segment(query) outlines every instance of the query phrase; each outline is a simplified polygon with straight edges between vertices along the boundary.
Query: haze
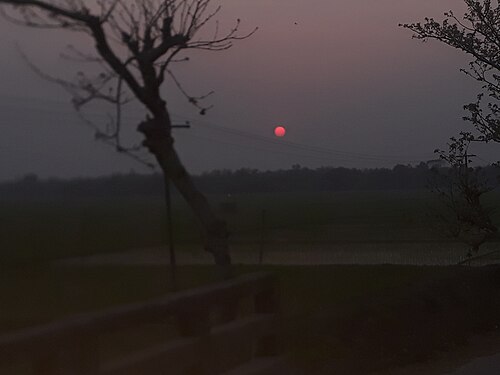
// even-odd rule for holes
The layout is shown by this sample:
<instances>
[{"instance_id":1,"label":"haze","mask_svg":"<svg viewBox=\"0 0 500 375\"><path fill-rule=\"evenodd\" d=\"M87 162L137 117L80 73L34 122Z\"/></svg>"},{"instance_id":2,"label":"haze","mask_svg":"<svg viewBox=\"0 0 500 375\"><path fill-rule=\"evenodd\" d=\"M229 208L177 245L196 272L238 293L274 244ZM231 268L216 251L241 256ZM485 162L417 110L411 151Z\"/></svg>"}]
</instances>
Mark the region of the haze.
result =
<instances>
[{"instance_id":1,"label":"haze","mask_svg":"<svg viewBox=\"0 0 500 375\"><path fill-rule=\"evenodd\" d=\"M242 18L242 33L258 25L259 31L248 40L237 42L231 50L223 52L198 52L191 55L191 61L177 66L175 71L187 90L193 94L216 91L207 101L215 107L202 117L185 100L170 81L166 88L169 106L177 122L190 120L193 128L176 130L178 149L188 169L195 173L213 169L246 167L264 169L287 168L296 163L304 166L387 167L434 159L434 148L444 147L448 138L471 127L462 121L463 104L473 101L478 90L477 84L458 71L468 63L466 57L442 45L430 42L425 44L411 39L411 33L398 27L398 23L418 21L429 15L441 20L443 12L452 9L460 15L464 6L458 1L405 0L353 1L303 0L225 0L219 20L227 28L235 18ZM28 173L35 173L43 177L92 176L132 170L146 172L145 167L94 140L94 135L73 112L65 91L35 75L21 58L16 45L46 72L70 78L78 69L84 69L60 58L59 54L69 42L89 51L91 47L86 35L23 28L2 21L0 25L1 71L0 102L0 180L16 178ZM134 129L146 112L137 105L126 116L127 138L138 144L141 139ZM283 144L272 135L275 125L286 125L287 133L283 140L294 144ZM482 153L484 160L496 160L495 149L491 147ZM101 119L106 113L96 111L93 116Z\"/></svg>"}]
</instances>

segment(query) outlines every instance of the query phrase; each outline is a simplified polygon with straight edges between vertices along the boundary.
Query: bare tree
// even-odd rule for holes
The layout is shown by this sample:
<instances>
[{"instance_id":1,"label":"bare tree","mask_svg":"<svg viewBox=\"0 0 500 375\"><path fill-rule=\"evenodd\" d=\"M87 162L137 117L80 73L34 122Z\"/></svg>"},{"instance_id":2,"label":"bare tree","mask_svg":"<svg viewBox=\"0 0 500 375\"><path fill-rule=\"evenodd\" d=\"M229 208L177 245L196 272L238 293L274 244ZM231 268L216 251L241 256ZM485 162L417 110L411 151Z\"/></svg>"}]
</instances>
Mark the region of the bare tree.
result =
<instances>
[{"instance_id":1,"label":"bare tree","mask_svg":"<svg viewBox=\"0 0 500 375\"><path fill-rule=\"evenodd\" d=\"M115 117L103 127L96 127L96 137L114 146L118 150L139 159L135 152L142 146L126 147L121 142L121 107L133 99L141 103L148 113L136 129L145 137L142 144L155 159L166 179L172 182L191 208L200 223L205 250L211 253L225 275L229 275L231 261L228 246L228 230L225 222L216 216L204 195L198 190L181 162L174 146L172 131L173 125L167 104L160 89L169 76L171 81L203 115L208 108L201 104L206 95L201 97L189 96L171 70L173 62L185 61L187 57L179 57L182 52L197 49L213 51L221 51L230 48L235 40L247 38L253 31L245 35L239 33L239 20L226 32L221 34L215 18L221 7L212 8L211 0L97 0L93 2L81 0L0 0L2 14L10 21L34 28L56 28L65 31L74 31L87 33L95 44L96 55L89 55L73 47L70 51L72 59L95 62L101 69L97 76L79 72L75 81L67 81L46 75L33 64L33 68L46 77L60 84L72 94L75 107L80 111L91 102L100 101L116 106ZM213 29L209 36L204 28L213 21Z\"/></svg>"},{"instance_id":2,"label":"bare tree","mask_svg":"<svg viewBox=\"0 0 500 375\"><path fill-rule=\"evenodd\" d=\"M482 84L482 90L477 97L477 101L463 106L469 113L464 119L471 122L480 135L475 139L486 142L500 142L500 108L499 104L500 96L500 7L498 3L494 4L489 0L464 0L467 10L463 17L458 17L451 11L444 14L445 19L439 22L429 17L423 22L399 25L414 32L414 38L425 41L431 39L436 40L470 55L472 59L467 69L461 69L464 73Z\"/></svg>"},{"instance_id":3,"label":"bare tree","mask_svg":"<svg viewBox=\"0 0 500 375\"><path fill-rule=\"evenodd\" d=\"M482 199L485 194L493 190L494 185L483 176L479 167L474 168L470 166L470 159L475 156L469 153L470 144L475 141L471 133L462 132L459 138L451 138L447 151L436 150L442 160L446 163L446 167L436 171L435 177L430 186L432 192L436 193L442 206L434 207L435 217L440 221L440 229L450 237L455 238L470 246L467 256L468 258L478 254L481 245L497 233L497 228L493 223L490 216L491 210L485 207Z\"/></svg>"}]
</instances>

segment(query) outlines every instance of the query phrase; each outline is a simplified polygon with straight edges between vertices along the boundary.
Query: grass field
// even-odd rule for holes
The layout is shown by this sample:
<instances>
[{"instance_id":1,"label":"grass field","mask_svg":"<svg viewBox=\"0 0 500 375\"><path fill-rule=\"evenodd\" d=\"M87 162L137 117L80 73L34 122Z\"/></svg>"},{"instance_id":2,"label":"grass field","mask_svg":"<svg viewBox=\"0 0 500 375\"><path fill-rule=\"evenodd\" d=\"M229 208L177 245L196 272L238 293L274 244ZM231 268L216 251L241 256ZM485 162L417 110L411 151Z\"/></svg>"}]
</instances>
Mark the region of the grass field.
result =
<instances>
[{"instance_id":1,"label":"grass field","mask_svg":"<svg viewBox=\"0 0 500 375\"><path fill-rule=\"evenodd\" d=\"M329 192L313 194L297 193L248 194L230 197L222 196L209 197L214 206L228 221L232 235L231 240L233 244L256 244L260 242L262 226L262 210L266 209L265 241L287 243L378 243L417 242L435 240L446 240L436 229L428 214L429 208L435 206L435 200L428 192L416 191L374 191L370 192ZM40 261L77 255L119 251L160 245L164 243L164 208L162 197L137 197L133 198L123 198L38 201L0 201L0 264ZM175 240L179 248L197 246L200 242L196 221L184 202L177 198L174 204ZM234 201L238 210L234 213L223 213L220 208L220 202ZM500 202L500 194L490 197L491 204L496 205Z\"/></svg>"},{"instance_id":2,"label":"grass field","mask_svg":"<svg viewBox=\"0 0 500 375\"><path fill-rule=\"evenodd\" d=\"M382 368L424 359L436 352L465 341L474 332L498 322L500 306L497 296L498 284L482 280L482 271L466 271L459 267L367 266L340 265L306 266L236 266L237 274L263 269L274 272L280 280L285 325L284 333L287 353L310 373L364 374L367 368ZM168 268L164 266L61 266L45 261L82 255L124 251L163 245L164 208L162 198L128 198L40 201L0 201L0 333L51 321L79 312L93 311L163 295L169 290ZM327 251L335 247L345 248L347 252L380 252L389 247L407 255L415 249L438 253L445 242L450 250L464 251L458 245L443 238L427 214L435 202L428 192L416 191L378 191L368 192L252 194L228 197L210 196L215 208L229 221L232 248L258 249L262 232L262 211L267 210L264 234L266 249L303 252L316 245ZM174 207L176 245L180 251L199 249L200 242L195 220L183 202L176 199ZM187 288L217 280L212 266L182 266L179 273L181 288ZM229 202L236 204L236 212L223 212L219 203ZM490 205L500 204L500 194L490 197ZM444 279L454 280L436 288L431 284Z\"/></svg>"}]
</instances>

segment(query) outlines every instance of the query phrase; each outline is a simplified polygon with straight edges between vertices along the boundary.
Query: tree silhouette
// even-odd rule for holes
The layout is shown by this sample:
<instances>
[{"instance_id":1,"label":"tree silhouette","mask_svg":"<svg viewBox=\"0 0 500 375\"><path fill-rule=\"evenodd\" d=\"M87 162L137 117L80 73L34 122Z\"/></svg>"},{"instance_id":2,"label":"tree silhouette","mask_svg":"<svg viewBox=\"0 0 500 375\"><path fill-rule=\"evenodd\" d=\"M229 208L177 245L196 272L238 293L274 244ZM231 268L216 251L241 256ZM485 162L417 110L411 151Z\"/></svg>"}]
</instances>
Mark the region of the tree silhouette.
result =
<instances>
[{"instance_id":1,"label":"tree silhouette","mask_svg":"<svg viewBox=\"0 0 500 375\"><path fill-rule=\"evenodd\" d=\"M0 0L2 15L11 21L35 28L56 28L65 31L75 31L87 33L93 40L97 55L89 55L73 47L69 50L73 59L95 62L102 70L94 76L79 71L75 81L66 81L46 75L33 64L33 68L40 74L60 84L73 95L73 105L80 111L91 102L98 101L108 103L116 107L116 113L113 119L102 127L95 126L96 138L114 146L119 151L140 159L135 152L144 146L155 159L166 179L172 182L191 208L201 225L204 248L213 255L216 264L223 268L224 274L228 275L231 261L228 249L228 233L225 222L216 216L204 195L195 187L190 176L182 164L174 146L172 131L173 125L167 104L161 91L167 77L171 77L173 83L203 115L209 107L203 106L202 101L206 96L189 96L170 68L173 62L186 61L187 57L180 56L182 52L195 49L221 51L230 48L235 40L247 38L253 31L245 35L239 35L240 19L226 32L221 34L215 18L221 7L212 8L211 0L98 0L92 3L81 0ZM121 142L121 107L133 99L137 100L148 112L136 129L144 136L142 146L126 147ZM199 32L212 22L214 23L214 31L209 38L206 32Z\"/></svg>"},{"instance_id":2,"label":"tree silhouette","mask_svg":"<svg viewBox=\"0 0 500 375\"><path fill-rule=\"evenodd\" d=\"M474 139L471 133L462 132L459 138L451 138L447 151L435 150L446 164L447 168L436 170L436 175L430 186L431 190L438 195L442 207L437 211L436 216L439 220L444 231L450 237L455 238L470 246L467 256L469 258L478 253L480 246L497 232L497 228L493 223L490 216L490 210L484 206L481 198L495 187L481 174L481 168L471 168L470 159L476 155L469 154L469 148Z\"/></svg>"},{"instance_id":3,"label":"tree silhouette","mask_svg":"<svg viewBox=\"0 0 500 375\"><path fill-rule=\"evenodd\" d=\"M431 18L425 18L425 22L399 25L414 32L414 37L421 40L434 39L462 51L471 56L472 60L467 68L461 70L466 74L482 84L482 92L479 93L475 102L463 106L469 113L464 119L471 122L480 134L476 139L486 142L500 142L500 108L499 104L500 96L500 5L495 5L489 0L464 0L468 11L460 19L451 11L445 13L445 19L439 22Z\"/></svg>"},{"instance_id":4,"label":"tree silhouette","mask_svg":"<svg viewBox=\"0 0 500 375\"><path fill-rule=\"evenodd\" d=\"M441 176L441 186L434 185L432 189L438 193L448 212L439 216L446 225L446 229L450 235L459 239L471 246L469 256L479 251L479 246L493 234L497 232L497 228L493 225L488 211L481 205L480 196L493 189L479 177L479 169L469 168L470 155L468 151L471 141L500 142L500 4L494 4L489 0L464 0L467 9L463 17L458 17L451 11L444 13L445 18L440 23L433 18L425 18L423 23L402 24L401 26L414 32L414 38L424 41L431 39L436 40L461 51L472 57L468 67L460 70L482 84L482 89L475 102L465 105L464 109L468 111L468 115L464 116L464 120L471 122L479 135L474 135L468 132L462 132L459 138L452 138L447 152L437 150L440 156L449 166L448 175Z\"/></svg>"}]
</instances>

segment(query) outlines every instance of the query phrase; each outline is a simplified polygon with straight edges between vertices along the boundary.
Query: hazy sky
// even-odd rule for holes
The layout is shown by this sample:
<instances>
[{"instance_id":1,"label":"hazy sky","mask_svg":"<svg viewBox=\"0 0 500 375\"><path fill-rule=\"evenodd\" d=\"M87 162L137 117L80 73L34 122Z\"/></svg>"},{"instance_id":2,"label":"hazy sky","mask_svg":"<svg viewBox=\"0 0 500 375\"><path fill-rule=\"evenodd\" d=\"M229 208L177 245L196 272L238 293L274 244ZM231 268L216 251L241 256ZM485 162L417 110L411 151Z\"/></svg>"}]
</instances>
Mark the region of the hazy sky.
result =
<instances>
[{"instance_id":1,"label":"hazy sky","mask_svg":"<svg viewBox=\"0 0 500 375\"><path fill-rule=\"evenodd\" d=\"M453 9L460 14L463 2L455 0L251 0L222 1L221 23L227 27L233 19L241 18L243 32L258 26L259 30L252 38L239 42L230 51L195 53L190 62L176 66L176 73L192 94L216 91L208 101L216 107L202 117L182 99L170 82L166 87L170 109L176 120L191 119L191 130L176 129L178 149L187 167L195 173L211 169L248 167L264 169L287 168L294 164L313 167L322 166L371 167L413 163L434 158L433 149L444 146L448 138L469 127L461 118L464 114L462 106L475 98L478 86L458 70L467 64L466 57L443 45L412 40L410 32L398 27L398 23L422 20L426 15L442 19L442 12ZM67 94L60 88L37 77L19 57L16 44L47 72L69 78L80 68L59 58L59 54L68 43L91 48L86 35L67 35L61 32L27 29L9 24L2 20L0 24L1 74L0 97L0 181L33 172L45 177L87 176L130 171L147 172L145 168L93 139L93 134L73 113ZM134 129L145 112L139 108L127 114L128 135L138 143L141 139ZM284 141L273 138L274 125L284 125L288 131ZM485 160L496 160L497 148L491 147L482 154ZM96 120L106 114L93 113Z\"/></svg>"}]
</instances>

